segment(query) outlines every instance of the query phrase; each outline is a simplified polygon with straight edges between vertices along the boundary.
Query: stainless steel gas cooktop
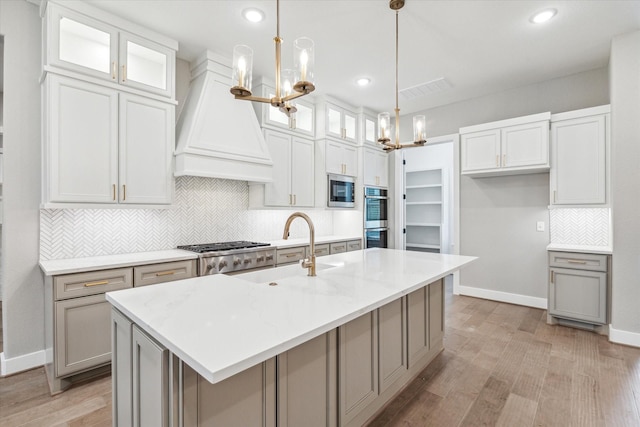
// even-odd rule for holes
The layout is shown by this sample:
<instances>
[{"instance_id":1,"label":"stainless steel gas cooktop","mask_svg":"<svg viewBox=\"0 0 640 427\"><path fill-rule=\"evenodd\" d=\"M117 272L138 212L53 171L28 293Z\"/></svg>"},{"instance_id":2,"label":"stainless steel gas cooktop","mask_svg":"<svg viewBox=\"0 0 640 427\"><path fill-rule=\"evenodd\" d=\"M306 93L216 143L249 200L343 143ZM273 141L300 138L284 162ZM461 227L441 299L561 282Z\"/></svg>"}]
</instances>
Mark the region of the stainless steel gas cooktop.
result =
<instances>
[{"instance_id":1,"label":"stainless steel gas cooktop","mask_svg":"<svg viewBox=\"0 0 640 427\"><path fill-rule=\"evenodd\" d=\"M233 273L244 272L257 269L267 268L275 266L275 260L276 250L269 243L265 243L246 241L234 241L230 242L222 242L202 244L186 245L178 246L178 249L188 250L199 254L198 261L198 276L222 273L228 274Z\"/></svg>"}]
</instances>

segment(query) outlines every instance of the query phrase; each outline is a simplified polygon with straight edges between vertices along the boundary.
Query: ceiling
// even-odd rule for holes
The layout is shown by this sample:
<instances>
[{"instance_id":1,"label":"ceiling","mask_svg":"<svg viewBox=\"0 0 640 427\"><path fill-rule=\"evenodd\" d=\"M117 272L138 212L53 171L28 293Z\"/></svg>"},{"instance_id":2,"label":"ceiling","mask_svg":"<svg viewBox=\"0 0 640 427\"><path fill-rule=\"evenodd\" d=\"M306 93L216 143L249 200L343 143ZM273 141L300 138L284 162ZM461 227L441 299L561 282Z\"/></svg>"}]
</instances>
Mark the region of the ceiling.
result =
<instances>
[{"instance_id":1,"label":"ceiling","mask_svg":"<svg viewBox=\"0 0 640 427\"><path fill-rule=\"evenodd\" d=\"M408 0L400 13L399 90L445 77L452 87L410 100L401 100L400 105L403 114L434 107L601 67L607 66L612 36L640 29L640 1L442 1ZM299 36L309 36L315 41L316 93L330 94L353 105L362 105L377 111L392 111L395 103L394 68L395 18L387 0L282 0L280 6L283 67L292 67L292 41ZM231 58L234 44L247 44L254 49L254 75L274 76L275 0L244 0L87 0L95 6L178 40L181 45L177 57L190 61L207 48ZM533 13L549 7L555 8L558 14L546 24L533 25L529 20ZM266 20L253 25L241 17L241 10L255 6L265 12ZM363 89L354 82L361 76L371 77L372 83Z\"/></svg>"}]
</instances>

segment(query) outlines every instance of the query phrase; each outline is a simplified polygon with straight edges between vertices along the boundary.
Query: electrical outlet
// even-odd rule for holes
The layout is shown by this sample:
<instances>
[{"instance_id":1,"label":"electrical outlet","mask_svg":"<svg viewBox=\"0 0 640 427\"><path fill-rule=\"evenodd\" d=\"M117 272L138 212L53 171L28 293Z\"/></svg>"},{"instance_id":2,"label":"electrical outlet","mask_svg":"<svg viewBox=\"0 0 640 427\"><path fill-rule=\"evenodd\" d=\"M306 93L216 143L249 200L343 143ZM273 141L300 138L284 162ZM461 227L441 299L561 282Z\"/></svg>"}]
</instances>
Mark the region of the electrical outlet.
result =
<instances>
[{"instance_id":1,"label":"electrical outlet","mask_svg":"<svg viewBox=\"0 0 640 427\"><path fill-rule=\"evenodd\" d=\"M544 221L538 221L536 224L536 230L539 232L544 232L545 230L545 225Z\"/></svg>"}]
</instances>

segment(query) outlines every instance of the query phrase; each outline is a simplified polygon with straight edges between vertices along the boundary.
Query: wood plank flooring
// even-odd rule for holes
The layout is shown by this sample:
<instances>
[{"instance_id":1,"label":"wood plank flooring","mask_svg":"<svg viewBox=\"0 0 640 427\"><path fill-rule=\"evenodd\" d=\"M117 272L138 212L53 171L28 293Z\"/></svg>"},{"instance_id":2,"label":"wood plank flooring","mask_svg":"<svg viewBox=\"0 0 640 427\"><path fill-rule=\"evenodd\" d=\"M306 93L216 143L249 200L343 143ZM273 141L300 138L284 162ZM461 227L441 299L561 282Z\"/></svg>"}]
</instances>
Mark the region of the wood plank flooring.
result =
<instances>
[{"instance_id":1,"label":"wood plank flooring","mask_svg":"<svg viewBox=\"0 0 640 427\"><path fill-rule=\"evenodd\" d=\"M640 426L640 349L611 344L605 337L581 330L545 324L546 312L542 310L453 295L447 288L445 350L370 423L368 427L467 426L501 426L505 427L538 426ZM111 426L111 381L109 375L74 387L52 398L49 394L43 367L0 379L0 423L1 427L26 426Z\"/></svg>"}]
</instances>

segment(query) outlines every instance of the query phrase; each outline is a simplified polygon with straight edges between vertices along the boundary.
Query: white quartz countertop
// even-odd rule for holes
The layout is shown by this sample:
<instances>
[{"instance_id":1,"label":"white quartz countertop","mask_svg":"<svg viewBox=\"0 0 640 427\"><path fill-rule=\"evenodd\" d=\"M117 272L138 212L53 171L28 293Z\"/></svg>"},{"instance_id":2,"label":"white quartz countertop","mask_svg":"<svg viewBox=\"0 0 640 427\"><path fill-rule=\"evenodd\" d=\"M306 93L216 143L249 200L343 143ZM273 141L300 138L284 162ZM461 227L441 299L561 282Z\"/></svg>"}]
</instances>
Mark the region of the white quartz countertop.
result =
<instances>
[{"instance_id":1,"label":"white quartz countertop","mask_svg":"<svg viewBox=\"0 0 640 427\"><path fill-rule=\"evenodd\" d=\"M317 277L306 277L306 271L297 264L233 276L213 275L107 293L106 298L115 307L210 382L216 383L292 348L449 274L476 259L476 257L437 254L387 249L370 249L326 256L318 259ZM270 286L269 282L276 282L277 286Z\"/></svg>"},{"instance_id":2,"label":"white quartz countertop","mask_svg":"<svg viewBox=\"0 0 640 427\"><path fill-rule=\"evenodd\" d=\"M271 245L281 249L286 248L292 247L309 245L309 236L302 238L294 238L284 239L269 241ZM331 235L327 236L320 236L315 238L315 245L326 243L355 240L363 240L361 235L344 236L336 235Z\"/></svg>"},{"instance_id":3,"label":"white quartz countertop","mask_svg":"<svg viewBox=\"0 0 640 427\"><path fill-rule=\"evenodd\" d=\"M53 260L41 260L39 263L42 270L46 275L54 275L74 273L107 269L165 262L193 259L197 259L197 254L193 252L179 249L167 250L99 256L76 258Z\"/></svg>"},{"instance_id":4,"label":"white quartz countertop","mask_svg":"<svg viewBox=\"0 0 640 427\"><path fill-rule=\"evenodd\" d=\"M605 254L613 254L613 249L609 246L592 246L586 245L564 244L552 243L547 246L548 251L575 252L582 253Z\"/></svg>"}]
</instances>

